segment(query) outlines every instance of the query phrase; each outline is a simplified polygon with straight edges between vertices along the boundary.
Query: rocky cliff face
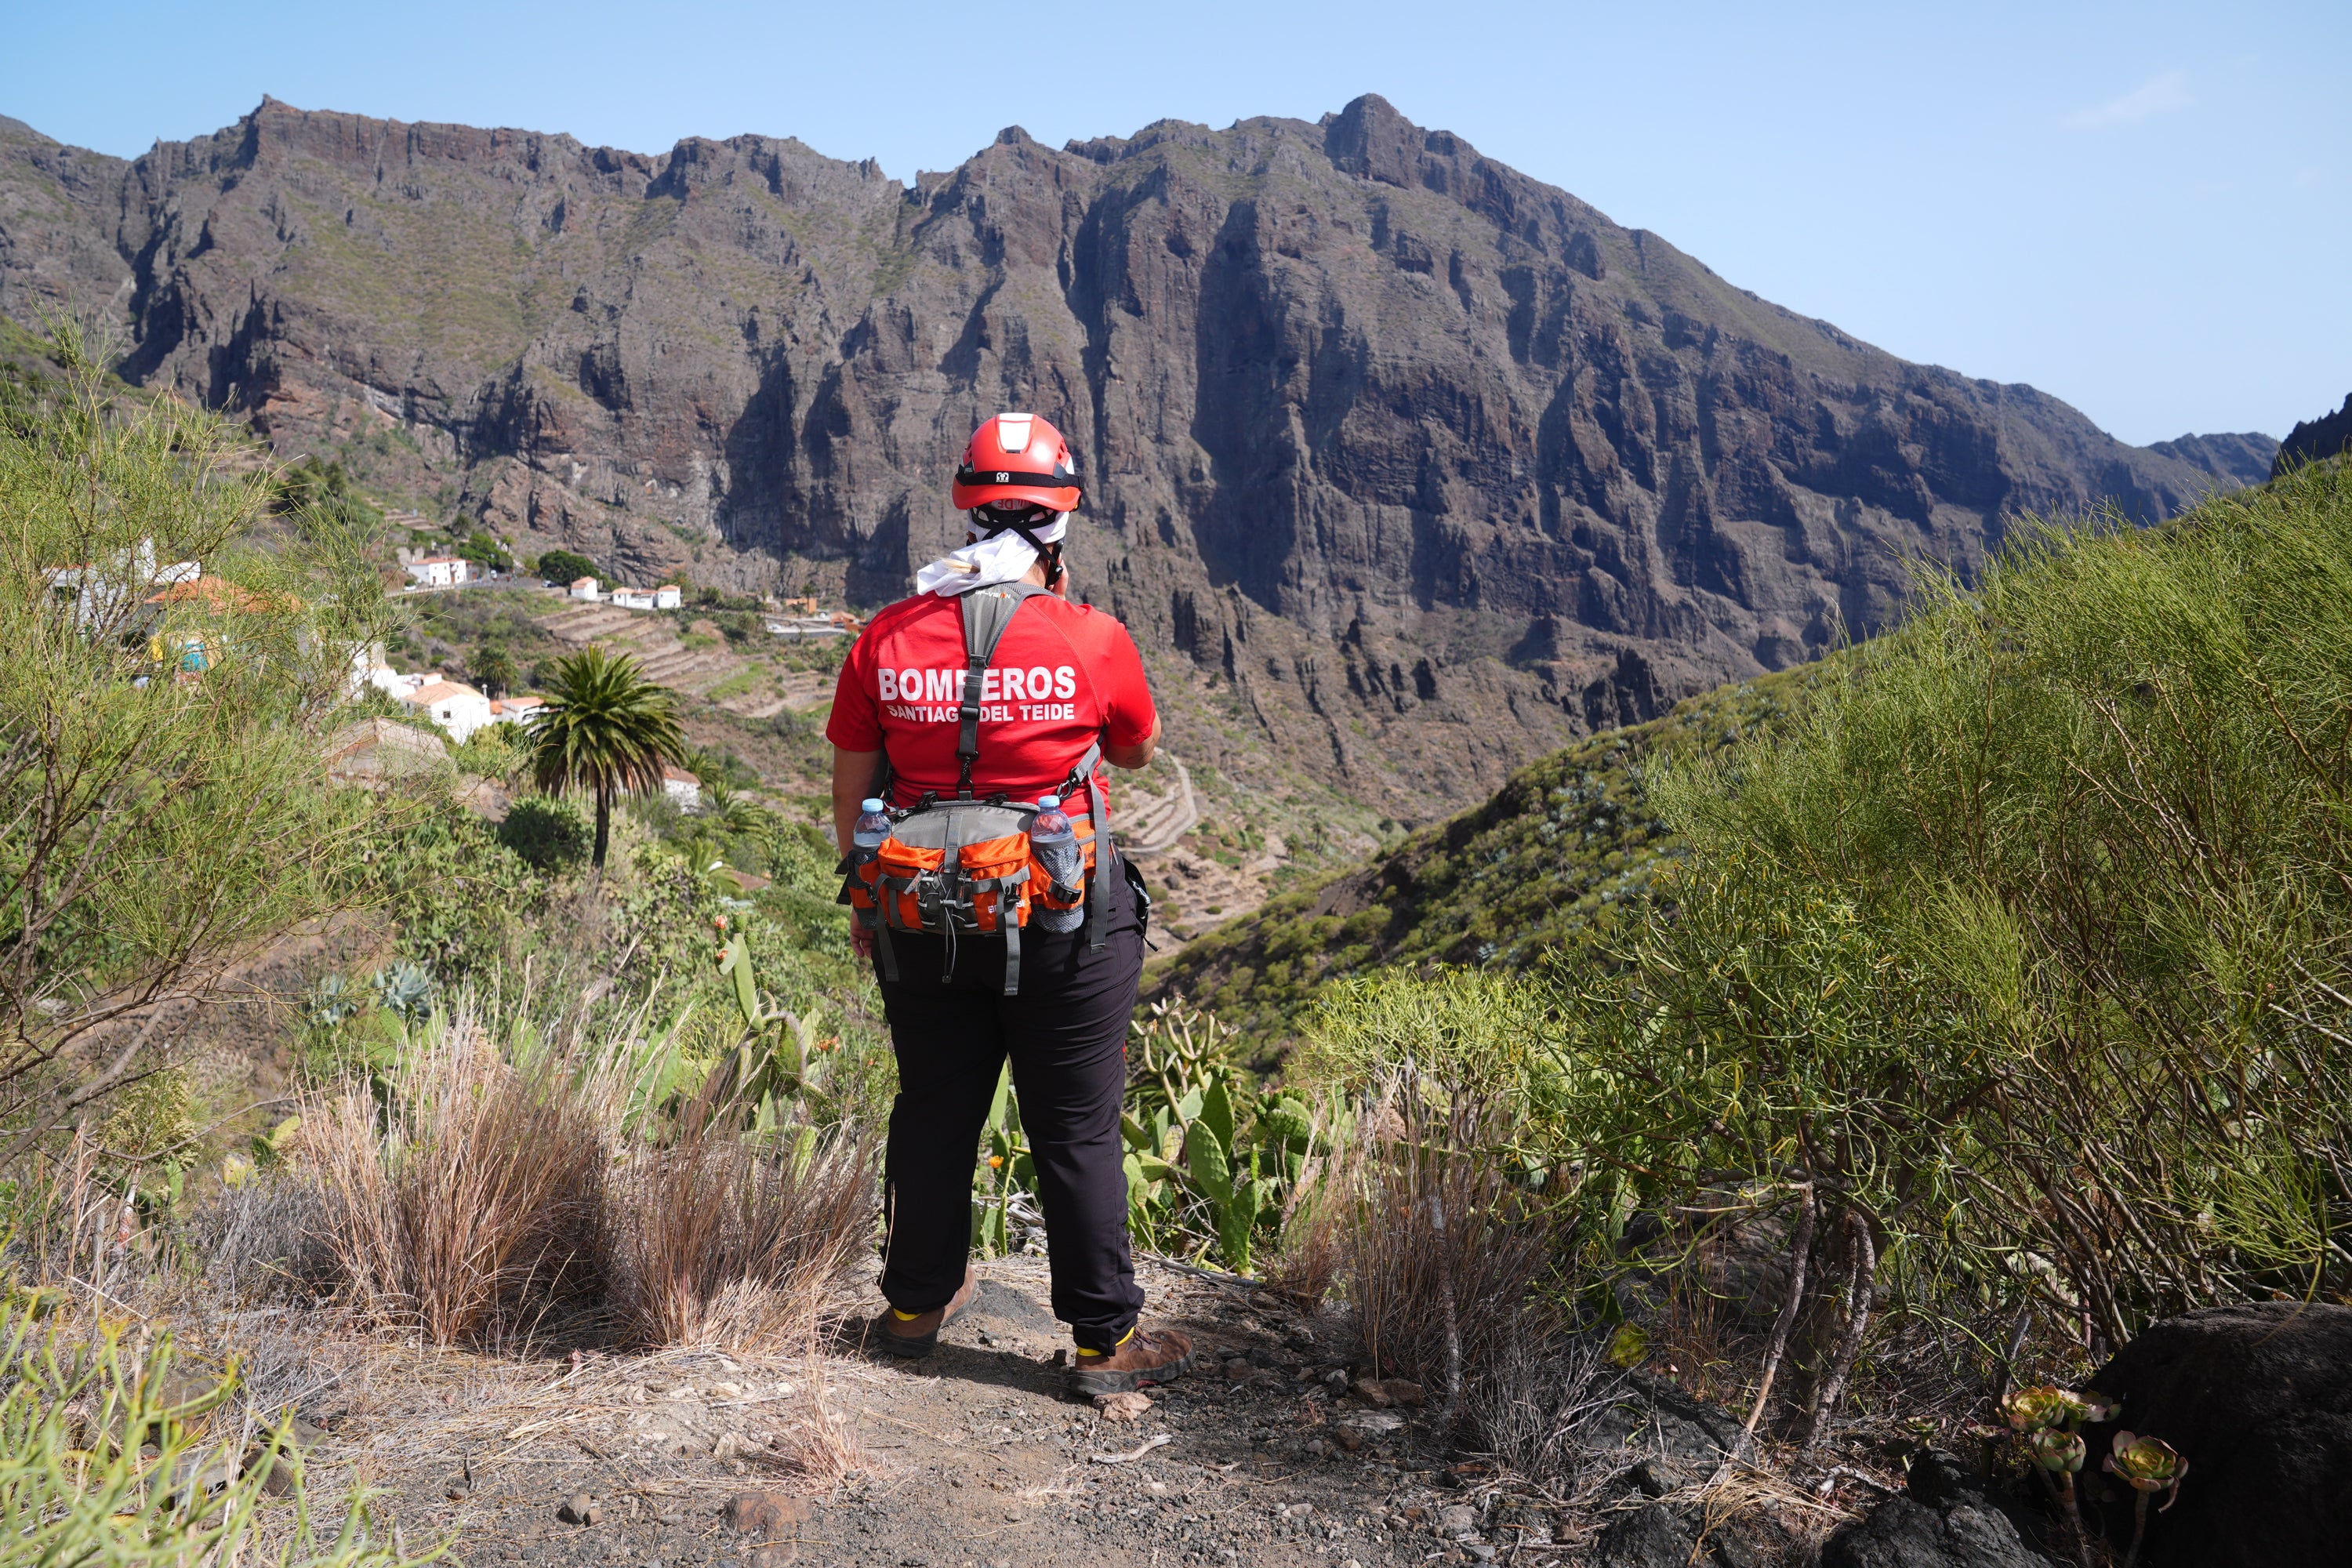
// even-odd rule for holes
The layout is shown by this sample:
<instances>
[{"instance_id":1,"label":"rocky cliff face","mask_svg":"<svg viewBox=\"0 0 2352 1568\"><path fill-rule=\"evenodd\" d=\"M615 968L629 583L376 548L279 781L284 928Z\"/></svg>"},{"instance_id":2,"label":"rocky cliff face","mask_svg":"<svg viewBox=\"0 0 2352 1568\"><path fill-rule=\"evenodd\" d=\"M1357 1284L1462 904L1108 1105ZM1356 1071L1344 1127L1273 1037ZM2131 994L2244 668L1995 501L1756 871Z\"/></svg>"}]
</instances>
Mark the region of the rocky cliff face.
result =
<instances>
[{"instance_id":1,"label":"rocky cliff face","mask_svg":"<svg viewBox=\"0 0 2352 1568\"><path fill-rule=\"evenodd\" d=\"M1733 287L1691 258L1365 97L1317 124L1265 118L1216 132L1178 121L1054 151L1012 129L959 169L903 185L786 140L688 141L656 158L524 132L379 121L266 103L233 128L121 163L0 122L0 310L23 321L60 301L110 314L130 342L127 374L249 416L286 451L366 448L421 496L491 521L527 551L563 543L634 579L677 572L730 584L815 581L871 603L902 593L913 565L961 538L946 480L970 428L998 407L1033 407L1069 433L1090 482L1076 580L1136 629L1196 754L1244 767L1268 749L1358 797L1416 817L1489 789L1517 760L1596 726L1650 717L1694 689L1797 661L1886 624L1918 558L1976 567L2011 514L2109 503L2152 521L2268 465L2265 437L2209 437L2135 449L2044 394L1906 363Z\"/></svg>"},{"instance_id":2,"label":"rocky cliff face","mask_svg":"<svg viewBox=\"0 0 2352 1568\"><path fill-rule=\"evenodd\" d=\"M2282 445L2270 436L2252 432L2186 436L2154 444L2147 449L2161 456L2177 458L2210 475L2220 489L2234 489L2266 481L2271 477L2273 463Z\"/></svg>"},{"instance_id":3,"label":"rocky cliff face","mask_svg":"<svg viewBox=\"0 0 2352 1568\"><path fill-rule=\"evenodd\" d=\"M2352 451L2352 395L2347 395L2342 408L2310 420L2298 422L2286 439L2275 451L2273 473L2294 464L2321 461Z\"/></svg>"}]
</instances>

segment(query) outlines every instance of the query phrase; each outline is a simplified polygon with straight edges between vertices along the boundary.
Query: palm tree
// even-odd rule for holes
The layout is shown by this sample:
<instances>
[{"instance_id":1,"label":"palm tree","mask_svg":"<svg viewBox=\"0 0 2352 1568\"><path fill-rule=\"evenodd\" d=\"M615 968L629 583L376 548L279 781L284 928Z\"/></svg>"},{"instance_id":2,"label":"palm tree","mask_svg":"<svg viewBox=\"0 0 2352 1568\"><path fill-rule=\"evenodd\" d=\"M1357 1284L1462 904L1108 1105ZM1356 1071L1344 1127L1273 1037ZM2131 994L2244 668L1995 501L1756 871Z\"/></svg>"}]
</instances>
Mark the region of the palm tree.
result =
<instances>
[{"instance_id":1,"label":"palm tree","mask_svg":"<svg viewBox=\"0 0 2352 1568\"><path fill-rule=\"evenodd\" d=\"M675 841L673 847L698 878L710 878L727 864L723 844L709 826L698 825L689 834Z\"/></svg>"},{"instance_id":2,"label":"palm tree","mask_svg":"<svg viewBox=\"0 0 2352 1568\"><path fill-rule=\"evenodd\" d=\"M502 647L493 644L487 644L478 648L467 662L469 674L488 697L501 698L508 694L514 681L514 670L510 658Z\"/></svg>"},{"instance_id":3,"label":"palm tree","mask_svg":"<svg viewBox=\"0 0 2352 1568\"><path fill-rule=\"evenodd\" d=\"M721 837L729 840L762 834L774 826L775 814L749 796L736 791L723 777L714 773L702 777L702 819Z\"/></svg>"},{"instance_id":4,"label":"palm tree","mask_svg":"<svg viewBox=\"0 0 2352 1568\"><path fill-rule=\"evenodd\" d=\"M548 706L532 730L534 782L541 789L556 795L576 789L593 793L595 804L595 829L592 864L601 872L607 852L611 800L627 789L653 793L663 788L663 765L677 761L687 748L684 735L674 717L670 693L645 680L634 658L608 658L601 648L593 647L558 661L546 689Z\"/></svg>"}]
</instances>

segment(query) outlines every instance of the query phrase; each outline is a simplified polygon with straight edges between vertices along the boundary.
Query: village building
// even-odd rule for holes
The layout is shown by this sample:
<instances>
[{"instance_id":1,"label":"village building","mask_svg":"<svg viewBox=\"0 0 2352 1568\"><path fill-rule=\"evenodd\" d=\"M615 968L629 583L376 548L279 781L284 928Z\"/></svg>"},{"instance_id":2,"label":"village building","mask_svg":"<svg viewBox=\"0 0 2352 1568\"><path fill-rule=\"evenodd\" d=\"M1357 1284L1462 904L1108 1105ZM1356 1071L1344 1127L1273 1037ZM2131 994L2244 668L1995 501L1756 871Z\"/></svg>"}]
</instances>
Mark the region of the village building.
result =
<instances>
[{"instance_id":1,"label":"village building","mask_svg":"<svg viewBox=\"0 0 2352 1568\"><path fill-rule=\"evenodd\" d=\"M169 584L142 601L144 610L158 622L172 609L190 607L217 615L253 615L270 608L268 598L219 578L194 575L165 579ZM198 678L236 642L233 635L217 629L208 632L183 628L162 630L149 639L149 658L159 666L170 666L176 679L185 681Z\"/></svg>"},{"instance_id":2,"label":"village building","mask_svg":"<svg viewBox=\"0 0 2352 1568\"><path fill-rule=\"evenodd\" d=\"M460 745L479 729L492 721L489 700L470 686L445 679L435 679L406 695L403 700L425 712Z\"/></svg>"},{"instance_id":3,"label":"village building","mask_svg":"<svg viewBox=\"0 0 2352 1568\"><path fill-rule=\"evenodd\" d=\"M601 597L598 580L591 575L573 580L570 584L567 591L569 598L584 602L598 602Z\"/></svg>"},{"instance_id":4,"label":"village building","mask_svg":"<svg viewBox=\"0 0 2352 1568\"><path fill-rule=\"evenodd\" d=\"M489 700L490 722L509 722L527 729L543 716L547 708L546 700L541 697L528 694Z\"/></svg>"},{"instance_id":5,"label":"village building","mask_svg":"<svg viewBox=\"0 0 2352 1568\"><path fill-rule=\"evenodd\" d=\"M615 587L611 591L610 601L614 606L633 610L657 610L677 608L682 601L682 590L675 584L646 589Z\"/></svg>"},{"instance_id":6,"label":"village building","mask_svg":"<svg viewBox=\"0 0 2352 1568\"><path fill-rule=\"evenodd\" d=\"M415 581L414 587L438 588L461 585L470 580L472 563L459 557L451 555L422 558L406 563L405 570Z\"/></svg>"},{"instance_id":7,"label":"village building","mask_svg":"<svg viewBox=\"0 0 2352 1568\"><path fill-rule=\"evenodd\" d=\"M75 626L85 630L110 616L135 595L144 597L150 589L194 582L202 576L199 562L184 561L159 566L152 539L142 539L134 549L122 552L104 566L89 563L46 569L43 575L53 595L75 605Z\"/></svg>"},{"instance_id":8,"label":"village building","mask_svg":"<svg viewBox=\"0 0 2352 1568\"><path fill-rule=\"evenodd\" d=\"M821 639L840 637L855 637L863 623L855 616L844 611L835 611L825 614L790 615L767 618L765 625L771 635L788 640Z\"/></svg>"},{"instance_id":9,"label":"village building","mask_svg":"<svg viewBox=\"0 0 2352 1568\"><path fill-rule=\"evenodd\" d=\"M701 808L700 783L695 774L673 764L665 763L662 772L664 795L683 811L689 814L698 813Z\"/></svg>"}]
</instances>

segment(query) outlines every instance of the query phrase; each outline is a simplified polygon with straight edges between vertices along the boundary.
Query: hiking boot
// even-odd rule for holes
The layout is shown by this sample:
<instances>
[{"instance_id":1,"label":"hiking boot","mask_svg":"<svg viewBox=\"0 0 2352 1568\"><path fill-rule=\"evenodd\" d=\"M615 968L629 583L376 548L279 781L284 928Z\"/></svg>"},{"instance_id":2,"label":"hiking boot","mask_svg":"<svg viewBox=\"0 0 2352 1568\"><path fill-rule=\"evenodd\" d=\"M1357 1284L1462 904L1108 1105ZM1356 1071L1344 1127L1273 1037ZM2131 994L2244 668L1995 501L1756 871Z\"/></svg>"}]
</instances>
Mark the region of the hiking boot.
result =
<instances>
[{"instance_id":1,"label":"hiking boot","mask_svg":"<svg viewBox=\"0 0 2352 1568\"><path fill-rule=\"evenodd\" d=\"M1189 1336L1177 1331L1144 1331L1135 1329L1110 1355L1080 1354L1068 1381L1072 1394L1088 1398L1137 1390L1144 1386L1172 1382L1193 1365L1193 1349Z\"/></svg>"},{"instance_id":2,"label":"hiking boot","mask_svg":"<svg viewBox=\"0 0 2352 1568\"><path fill-rule=\"evenodd\" d=\"M895 1310L887 1310L870 1321L870 1338L893 1355L910 1359L928 1355L937 1349L940 1331L969 1304L976 1288L976 1277L968 1264L961 1286L947 1304L903 1320Z\"/></svg>"}]
</instances>

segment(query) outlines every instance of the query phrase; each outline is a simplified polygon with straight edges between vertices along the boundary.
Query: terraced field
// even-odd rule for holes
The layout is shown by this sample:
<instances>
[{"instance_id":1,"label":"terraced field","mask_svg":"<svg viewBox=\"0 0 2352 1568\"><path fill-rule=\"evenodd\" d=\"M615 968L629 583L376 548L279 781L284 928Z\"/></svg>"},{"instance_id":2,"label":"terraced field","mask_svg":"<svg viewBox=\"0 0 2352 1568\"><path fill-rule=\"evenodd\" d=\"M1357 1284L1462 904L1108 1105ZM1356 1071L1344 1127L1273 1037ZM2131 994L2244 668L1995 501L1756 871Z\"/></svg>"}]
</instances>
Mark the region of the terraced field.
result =
<instances>
[{"instance_id":1,"label":"terraced field","mask_svg":"<svg viewBox=\"0 0 2352 1568\"><path fill-rule=\"evenodd\" d=\"M831 697L832 678L816 671L774 669L744 658L723 646L692 647L677 636L671 622L658 616L594 604L575 604L537 618L537 624L559 643L574 649L596 646L610 653L633 655L652 682L748 719L765 720L789 710L803 710L820 706Z\"/></svg>"}]
</instances>

